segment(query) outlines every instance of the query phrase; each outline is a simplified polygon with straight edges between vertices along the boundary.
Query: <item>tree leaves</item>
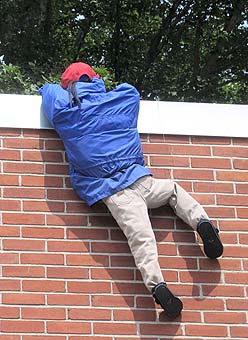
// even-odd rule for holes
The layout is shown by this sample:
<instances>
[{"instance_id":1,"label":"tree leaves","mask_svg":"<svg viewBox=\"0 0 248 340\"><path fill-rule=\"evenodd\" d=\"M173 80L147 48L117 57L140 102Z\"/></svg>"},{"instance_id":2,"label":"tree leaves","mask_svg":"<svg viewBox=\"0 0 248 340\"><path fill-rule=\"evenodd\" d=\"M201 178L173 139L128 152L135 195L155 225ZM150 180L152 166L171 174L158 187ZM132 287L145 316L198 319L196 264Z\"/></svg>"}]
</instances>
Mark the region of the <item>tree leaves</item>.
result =
<instances>
[{"instance_id":1,"label":"tree leaves","mask_svg":"<svg viewBox=\"0 0 248 340\"><path fill-rule=\"evenodd\" d=\"M17 66L16 71L21 80L19 84L27 82L39 86L44 80L57 81L66 66L75 61L83 61L101 69L110 89L117 83L125 81L131 83L137 87L143 99L153 99L181 101L247 103L248 77L243 74L247 66L248 26L246 21L248 12L248 4L246 0L162 0L86 0L82 1L76 0L69 1L55 0L12 0L7 2L0 0L0 9L2 16L0 27L0 55L4 55L5 63ZM12 91L28 91L22 84L18 90L15 82ZM11 80L7 88L11 91Z\"/></svg>"}]
</instances>

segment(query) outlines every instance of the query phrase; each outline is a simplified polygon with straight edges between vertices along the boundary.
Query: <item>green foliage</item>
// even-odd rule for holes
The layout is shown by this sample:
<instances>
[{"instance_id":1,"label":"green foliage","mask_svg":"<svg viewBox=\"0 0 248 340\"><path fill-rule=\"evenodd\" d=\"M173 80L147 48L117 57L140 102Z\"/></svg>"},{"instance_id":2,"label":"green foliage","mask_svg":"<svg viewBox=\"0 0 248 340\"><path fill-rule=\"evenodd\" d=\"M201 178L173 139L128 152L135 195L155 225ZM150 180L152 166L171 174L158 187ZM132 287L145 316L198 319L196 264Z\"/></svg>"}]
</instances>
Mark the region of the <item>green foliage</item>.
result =
<instances>
[{"instance_id":1,"label":"green foliage","mask_svg":"<svg viewBox=\"0 0 248 340\"><path fill-rule=\"evenodd\" d=\"M4 64L0 64L0 93L7 93L26 94L30 94L34 93L36 88L34 84L31 83L30 78L29 78L24 74L19 66L15 66L11 64L8 65Z\"/></svg>"},{"instance_id":2,"label":"green foliage","mask_svg":"<svg viewBox=\"0 0 248 340\"><path fill-rule=\"evenodd\" d=\"M116 84L124 81L135 85L140 92L143 99L154 99L179 101L247 103L248 76L244 76L247 66L248 25L246 20L248 16L248 2L244 0L169 0L165 1L159 0L73 0L69 1L57 0L12 0L8 1L0 0L1 21L0 26L0 56L4 54L5 66L1 65L0 92L34 93L36 88L47 82L59 82L61 73L73 61L83 61L95 67L105 81L108 89L113 88ZM16 72L16 77L7 70L8 67Z\"/></svg>"}]
</instances>

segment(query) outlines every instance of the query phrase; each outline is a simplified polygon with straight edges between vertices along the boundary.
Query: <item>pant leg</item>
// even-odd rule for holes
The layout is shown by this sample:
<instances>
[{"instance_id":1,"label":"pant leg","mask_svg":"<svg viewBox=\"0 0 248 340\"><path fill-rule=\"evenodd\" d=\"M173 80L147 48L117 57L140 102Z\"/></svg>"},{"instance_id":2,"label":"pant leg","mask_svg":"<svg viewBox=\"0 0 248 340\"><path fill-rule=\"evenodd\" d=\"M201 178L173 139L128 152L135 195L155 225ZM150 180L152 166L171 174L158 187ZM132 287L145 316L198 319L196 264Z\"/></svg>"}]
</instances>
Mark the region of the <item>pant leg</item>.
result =
<instances>
[{"instance_id":1,"label":"pant leg","mask_svg":"<svg viewBox=\"0 0 248 340\"><path fill-rule=\"evenodd\" d=\"M164 281L158 260L157 246L155 237L148 214L146 203L143 198L139 193L139 191L129 187L103 200L106 205L122 230L126 237L137 267L140 270L144 283L150 292L157 283Z\"/></svg>"},{"instance_id":2,"label":"pant leg","mask_svg":"<svg viewBox=\"0 0 248 340\"><path fill-rule=\"evenodd\" d=\"M150 176L145 176L140 179L134 183L134 186L139 186L145 199L147 203L147 208L156 208L168 204L171 206L177 216L181 218L184 222L196 230L198 222L202 218L209 218L207 214L201 205L178 184L171 180L167 179L157 179Z\"/></svg>"}]
</instances>

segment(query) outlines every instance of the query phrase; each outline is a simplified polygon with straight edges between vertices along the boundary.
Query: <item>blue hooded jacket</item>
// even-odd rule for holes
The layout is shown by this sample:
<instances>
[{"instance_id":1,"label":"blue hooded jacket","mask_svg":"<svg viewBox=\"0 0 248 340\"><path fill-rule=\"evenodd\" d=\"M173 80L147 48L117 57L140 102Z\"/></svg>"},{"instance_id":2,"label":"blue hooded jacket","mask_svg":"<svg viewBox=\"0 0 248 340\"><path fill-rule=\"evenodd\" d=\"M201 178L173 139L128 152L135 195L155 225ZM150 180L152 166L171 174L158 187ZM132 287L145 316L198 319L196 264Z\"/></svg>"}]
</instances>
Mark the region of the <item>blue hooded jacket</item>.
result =
<instances>
[{"instance_id":1,"label":"blue hooded jacket","mask_svg":"<svg viewBox=\"0 0 248 340\"><path fill-rule=\"evenodd\" d=\"M57 84L46 84L39 90L42 97L42 102L46 116L63 141L70 167L70 177L72 186L76 192L88 205L92 205L98 201L119 191L129 186L139 178L152 173L145 167L137 125L140 98L138 91L132 86L126 83L117 86L114 90L106 92L104 83L101 79L93 78L91 83L79 82L75 84L81 107L75 105L70 107L68 92Z\"/></svg>"}]
</instances>

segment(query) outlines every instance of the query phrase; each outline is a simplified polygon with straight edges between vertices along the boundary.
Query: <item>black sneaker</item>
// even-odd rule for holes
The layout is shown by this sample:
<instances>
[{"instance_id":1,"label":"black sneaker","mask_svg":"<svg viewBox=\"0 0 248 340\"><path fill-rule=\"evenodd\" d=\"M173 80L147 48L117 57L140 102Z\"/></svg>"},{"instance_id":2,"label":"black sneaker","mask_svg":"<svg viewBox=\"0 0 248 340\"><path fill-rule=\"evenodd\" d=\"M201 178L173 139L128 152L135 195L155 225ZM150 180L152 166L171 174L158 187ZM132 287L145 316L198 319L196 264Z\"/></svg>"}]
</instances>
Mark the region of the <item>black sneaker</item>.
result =
<instances>
[{"instance_id":1,"label":"black sneaker","mask_svg":"<svg viewBox=\"0 0 248 340\"><path fill-rule=\"evenodd\" d=\"M162 282L158 284L152 289L152 294L157 304L159 304L165 311L170 318L175 318L180 314L183 307L183 304L181 300L173 295L173 294L167 287L165 282Z\"/></svg>"},{"instance_id":2,"label":"black sneaker","mask_svg":"<svg viewBox=\"0 0 248 340\"><path fill-rule=\"evenodd\" d=\"M209 220L205 219L201 219L198 223L197 227L197 231L199 234L203 242L204 251L207 257L214 259L215 259L221 256L223 252L223 246L219 236L219 231Z\"/></svg>"}]
</instances>

